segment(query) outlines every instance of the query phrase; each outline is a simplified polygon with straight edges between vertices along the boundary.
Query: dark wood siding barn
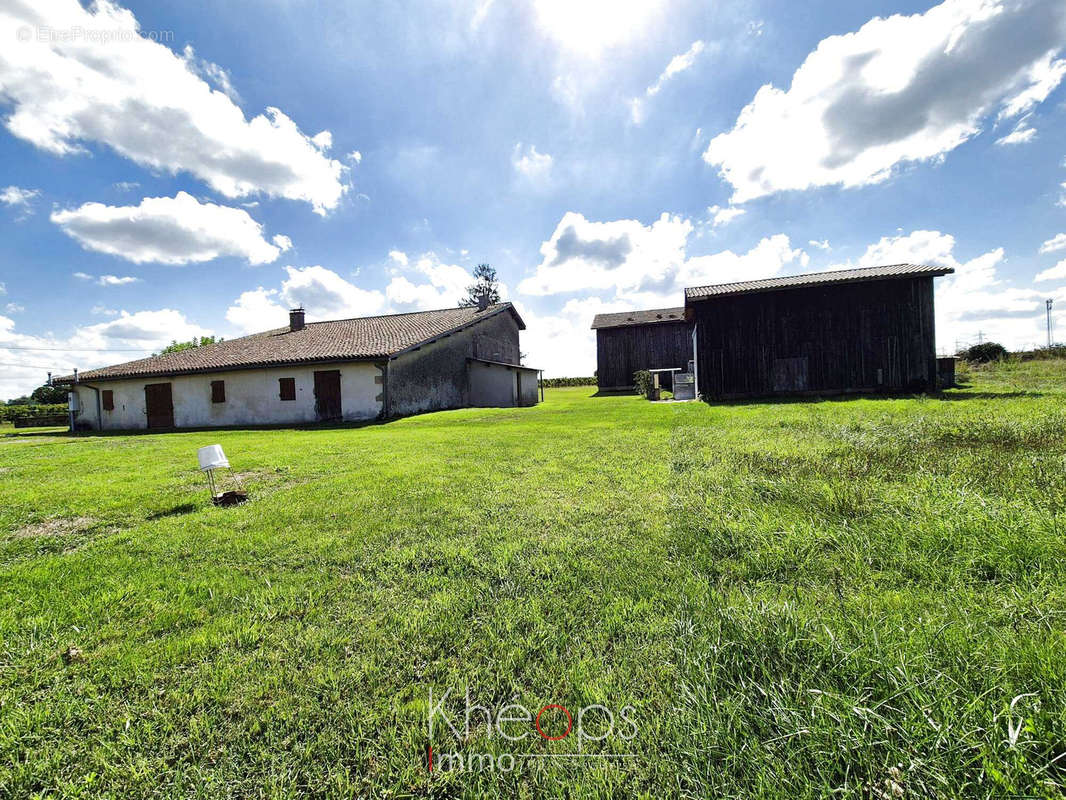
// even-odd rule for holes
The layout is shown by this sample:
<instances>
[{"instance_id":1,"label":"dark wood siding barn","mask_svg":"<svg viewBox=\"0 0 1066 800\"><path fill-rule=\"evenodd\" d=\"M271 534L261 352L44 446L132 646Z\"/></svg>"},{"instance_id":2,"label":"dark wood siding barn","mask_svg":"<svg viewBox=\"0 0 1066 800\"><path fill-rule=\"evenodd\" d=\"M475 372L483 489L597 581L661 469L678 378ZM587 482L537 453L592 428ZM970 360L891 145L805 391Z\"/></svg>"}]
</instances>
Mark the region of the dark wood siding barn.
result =
<instances>
[{"instance_id":1,"label":"dark wood siding barn","mask_svg":"<svg viewBox=\"0 0 1066 800\"><path fill-rule=\"evenodd\" d=\"M694 324L697 391L706 399L787 394L827 394L853 392L922 391L935 389L937 376L934 327L933 278L953 270L912 265L894 265L686 289L686 303Z\"/></svg>"},{"instance_id":2,"label":"dark wood siding barn","mask_svg":"<svg viewBox=\"0 0 1066 800\"><path fill-rule=\"evenodd\" d=\"M634 374L637 370L676 368L686 371L688 362L692 357L692 328L685 320L684 307L596 315L592 327L597 333L597 382L600 389L616 389L632 387L634 383Z\"/></svg>"}]
</instances>

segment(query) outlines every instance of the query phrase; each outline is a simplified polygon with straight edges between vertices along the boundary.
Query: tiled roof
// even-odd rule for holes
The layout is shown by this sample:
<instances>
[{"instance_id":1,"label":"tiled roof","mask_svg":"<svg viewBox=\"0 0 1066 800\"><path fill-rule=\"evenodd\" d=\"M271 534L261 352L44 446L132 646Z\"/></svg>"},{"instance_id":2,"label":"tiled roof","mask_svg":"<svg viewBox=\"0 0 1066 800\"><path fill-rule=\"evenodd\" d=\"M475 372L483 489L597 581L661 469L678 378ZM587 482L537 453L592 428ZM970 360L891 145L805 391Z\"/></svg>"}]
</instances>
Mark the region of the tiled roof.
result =
<instances>
[{"instance_id":1,"label":"tiled roof","mask_svg":"<svg viewBox=\"0 0 1066 800\"><path fill-rule=\"evenodd\" d=\"M489 306L483 313L472 307L307 323L301 330L293 331L286 327L229 340L79 373L79 381L210 372L225 370L305 363L385 358L506 311L513 313L521 330L526 327L510 302ZM69 383L73 376L65 376L55 381Z\"/></svg>"},{"instance_id":2,"label":"tiled roof","mask_svg":"<svg viewBox=\"0 0 1066 800\"><path fill-rule=\"evenodd\" d=\"M909 278L927 276L939 276L955 272L952 268L909 264L891 265L803 274L792 276L705 286L685 288L686 302L722 296L751 293L781 289L898 278Z\"/></svg>"},{"instance_id":3,"label":"tiled roof","mask_svg":"<svg viewBox=\"0 0 1066 800\"><path fill-rule=\"evenodd\" d=\"M612 313L597 314L594 318L591 328L596 329L671 322L684 322L685 308L676 308L658 309Z\"/></svg>"}]
</instances>

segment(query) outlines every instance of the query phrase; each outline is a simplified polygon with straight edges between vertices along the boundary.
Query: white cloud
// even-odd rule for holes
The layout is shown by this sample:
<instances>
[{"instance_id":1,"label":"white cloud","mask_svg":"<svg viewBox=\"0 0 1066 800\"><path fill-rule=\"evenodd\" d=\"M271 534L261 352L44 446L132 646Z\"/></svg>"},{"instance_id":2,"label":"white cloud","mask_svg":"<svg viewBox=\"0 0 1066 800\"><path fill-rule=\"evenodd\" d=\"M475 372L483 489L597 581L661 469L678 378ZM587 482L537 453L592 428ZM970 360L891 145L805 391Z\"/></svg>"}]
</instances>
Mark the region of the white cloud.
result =
<instances>
[{"instance_id":1,"label":"white cloud","mask_svg":"<svg viewBox=\"0 0 1066 800\"><path fill-rule=\"evenodd\" d=\"M304 306L309 321L314 321L455 307L473 281L471 273L461 266L442 262L434 252L426 253L416 259L409 259L405 253L395 250L389 252L393 275L384 292L360 288L334 271L321 266L285 267L287 277L278 289L259 287L242 293L226 311L226 320L238 330L245 333L267 330L287 324L289 307ZM508 297L507 285L500 284L501 297Z\"/></svg>"},{"instance_id":2,"label":"white cloud","mask_svg":"<svg viewBox=\"0 0 1066 800\"><path fill-rule=\"evenodd\" d=\"M1011 131L1010 133L996 140L996 144L1003 146L1027 143L1034 139L1036 135L1036 130L1028 125L1028 116L1019 121Z\"/></svg>"},{"instance_id":3,"label":"white cloud","mask_svg":"<svg viewBox=\"0 0 1066 800\"><path fill-rule=\"evenodd\" d=\"M549 179L553 163L552 155L537 152L535 145L531 145L527 148L523 147L522 143L517 143L512 154L512 165L516 172L532 183L537 184L544 184Z\"/></svg>"},{"instance_id":4,"label":"white cloud","mask_svg":"<svg viewBox=\"0 0 1066 800\"><path fill-rule=\"evenodd\" d=\"M138 277L128 276L101 275L98 280L99 284L102 286L116 286L127 285L141 281Z\"/></svg>"},{"instance_id":5,"label":"white cloud","mask_svg":"<svg viewBox=\"0 0 1066 800\"><path fill-rule=\"evenodd\" d=\"M1042 271L1035 276L1034 281L1061 280L1066 280L1066 258L1054 266Z\"/></svg>"},{"instance_id":6,"label":"white cloud","mask_svg":"<svg viewBox=\"0 0 1066 800\"><path fill-rule=\"evenodd\" d=\"M58 0L45 4L9 4L0 14L0 96L12 109L5 121L10 133L58 156L84 152L84 143L99 142L147 168L173 173L188 171L228 198L243 197L255 193L306 201L321 215L337 206L346 189L345 166L321 151L322 133L312 140L282 111L274 107L250 120L224 91L214 89L201 75L204 61L194 65L159 42L137 35L138 24L132 12L106 2L94 3L88 11L75 0ZM20 30L106 31L117 40L100 42L92 37L68 38L32 36L24 42L16 33ZM224 70L208 75L221 88Z\"/></svg>"},{"instance_id":7,"label":"white cloud","mask_svg":"<svg viewBox=\"0 0 1066 800\"><path fill-rule=\"evenodd\" d=\"M360 164L362 160L362 156L361 152L357 150L353 150L347 154L346 159L356 165Z\"/></svg>"},{"instance_id":8,"label":"white cloud","mask_svg":"<svg viewBox=\"0 0 1066 800\"><path fill-rule=\"evenodd\" d=\"M140 281L138 277L128 276L102 275L97 277L83 272L76 272L72 275L81 280L93 282L101 286L119 286L132 284Z\"/></svg>"},{"instance_id":9,"label":"white cloud","mask_svg":"<svg viewBox=\"0 0 1066 800\"><path fill-rule=\"evenodd\" d=\"M13 207L21 207L24 209L28 209L30 201L39 196L41 191L34 189L26 189L11 185L0 190L0 202Z\"/></svg>"},{"instance_id":10,"label":"white cloud","mask_svg":"<svg viewBox=\"0 0 1066 800\"><path fill-rule=\"evenodd\" d=\"M417 283L403 274L393 277L386 289L386 296L392 309L397 311L430 310L455 306L466 294L466 290L473 282L472 274L462 266L443 263L435 253L429 252L418 258L407 272ZM501 298L507 298L507 287L500 285ZM408 262L395 260L406 267Z\"/></svg>"},{"instance_id":11,"label":"white cloud","mask_svg":"<svg viewBox=\"0 0 1066 800\"><path fill-rule=\"evenodd\" d=\"M290 250L293 245L290 237L281 234L277 234L272 237L273 244L282 252Z\"/></svg>"},{"instance_id":12,"label":"white cloud","mask_svg":"<svg viewBox=\"0 0 1066 800\"><path fill-rule=\"evenodd\" d=\"M655 82L647 88L643 96L630 100L631 118L634 124L642 124L646 115L645 108L647 101L659 94L665 84L675 76L691 68L700 54L705 50L706 43L697 39L686 52L674 56Z\"/></svg>"},{"instance_id":13,"label":"white cloud","mask_svg":"<svg viewBox=\"0 0 1066 800\"><path fill-rule=\"evenodd\" d=\"M711 218L713 227L718 227L727 224L736 218L746 213L745 209L733 206L723 207L716 205L708 207L708 213Z\"/></svg>"},{"instance_id":14,"label":"white cloud","mask_svg":"<svg viewBox=\"0 0 1066 800\"><path fill-rule=\"evenodd\" d=\"M0 361L10 365L0 372L0 397L13 397L23 394L44 383L49 369L56 375L69 373L76 367L82 371L92 368L123 362L146 356L173 341L208 335L212 332L190 321L178 310L164 309L133 312L121 311L112 320L75 328L69 337L21 334L17 331L14 320L0 315ZM12 349L14 347L32 348L36 350Z\"/></svg>"},{"instance_id":15,"label":"white cloud","mask_svg":"<svg viewBox=\"0 0 1066 800\"><path fill-rule=\"evenodd\" d=\"M711 255L687 256L688 239L694 227L690 220L666 214L647 227L635 219L593 223L574 211L563 216L550 239L541 245L542 260L535 273L519 283L518 293L532 295L547 295L572 292L612 290L615 294L610 302L634 303L630 307L679 304L683 287L775 275L789 263L806 264L806 253L790 247L788 236L781 234L765 238L744 255L728 250Z\"/></svg>"},{"instance_id":16,"label":"white cloud","mask_svg":"<svg viewBox=\"0 0 1066 800\"><path fill-rule=\"evenodd\" d=\"M818 240L809 240L808 244L811 246L824 251L829 251L831 248L828 238L820 241Z\"/></svg>"},{"instance_id":17,"label":"white cloud","mask_svg":"<svg viewBox=\"0 0 1066 800\"><path fill-rule=\"evenodd\" d=\"M618 2L614 0L533 0L538 27L567 50L586 57L596 57L606 49L646 35L652 24L662 17L662 0L643 0L639 2Z\"/></svg>"},{"instance_id":18,"label":"white cloud","mask_svg":"<svg viewBox=\"0 0 1066 800\"><path fill-rule=\"evenodd\" d=\"M50 219L86 248L122 257L135 263L152 262L179 264L208 261L225 255L244 258L254 265L275 261L283 248L272 245L263 238L262 226L243 210L199 201L183 191L173 197L144 198L139 206L109 206L96 202L87 203L76 209L53 212Z\"/></svg>"},{"instance_id":19,"label":"white cloud","mask_svg":"<svg viewBox=\"0 0 1066 800\"><path fill-rule=\"evenodd\" d=\"M689 258L683 265L678 275L679 288L773 277L781 273L786 265L795 264L806 266L808 259L803 250L791 248L789 237L784 234L776 234L762 239L747 253L739 254L727 250L714 254Z\"/></svg>"},{"instance_id":20,"label":"white cloud","mask_svg":"<svg viewBox=\"0 0 1066 800\"><path fill-rule=\"evenodd\" d=\"M528 327L521 335L521 349L526 355L524 363L532 367L543 369L546 377L565 377L591 376L596 368L596 338L590 327L594 314L628 310L633 306L624 303L604 301L597 296L583 299L571 299L555 312L538 313L518 302L516 307Z\"/></svg>"},{"instance_id":21,"label":"white cloud","mask_svg":"<svg viewBox=\"0 0 1066 800\"><path fill-rule=\"evenodd\" d=\"M243 292L226 312L226 320L242 333L254 333L281 327L288 323L288 309L277 302L278 290L272 289L268 290L260 286L254 290Z\"/></svg>"},{"instance_id":22,"label":"white cloud","mask_svg":"<svg viewBox=\"0 0 1066 800\"><path fill-rule=\"evenodd\" d=\"M795 73L787 91L765 84L741 112L733 129L714 138L703 155L707 162L719 167L722 177L734 186L733 202L738 203L775 192L836 184L853 187L885 180L898 164L939 158L981 131L983 119L998 109L1002 118L1022 114L1044 99L1063 77L1063 64L1053 56L1066 45L1066 5L1060 0L948 0L922 14L872 19L854 33L824 38Z\"/></svg>"},{"instance_id":23,"label":"white cloud","mask_svg":"<svg viewBox=\"0 0 1066 800\"><path fill-rule=\"evenodd\" d=\"M1066 249L1066 233L1059 233L1050 239L1046 240L1039 249L1039 253L1043 254L1055 252Z\"/></svg>"},{"instance_id":24,"label":"white cloud","mask_svg":"<svg viewBox=\"0 0 1066 800\"><path fill-rule=\"evenodd\" d=\"M132 191L137 189L140 187L140 183L135 181L120 181L112 184L114 188L120 191Z\"/></svg>"},{"instance_id":25,"label":"white cloud","mask_svg":"<svg viewBox=\"0 0 1066 800\"><path fill-rule=\"evenodd\" d=\"M25 306L14 302L6 304L5 308L8 313L19 313L25 311Z\"/></svg>"},{"instance_id":26,"label":"white cloud","mask_svg":"<svg viewBox=\"0 0 1066 800\"><path fill-rule=\"evenodd\" d=\"M229 72L217 64L196 56L194 48L191 44L186 44L183 53L184 60L190 70L198 75L206 81L213 84L236 104L241 104L241 99L239 94L233 85Z\"/></svg>"},{"instance_id":27,"label":"white cloud","mask_svg":"<svg viewBox=\"0 0 1066 800\"><path fill-rule=\"evenodd\" d=\"M290 307L304 306L309 321L356 317L378 314L383 310L385 301L383 293L377 290L365 290L349 282L333 271L318 265L300 268L289 266L285 268L288 278L283 282L278 296Z\"/></svg>"}]
</instances>

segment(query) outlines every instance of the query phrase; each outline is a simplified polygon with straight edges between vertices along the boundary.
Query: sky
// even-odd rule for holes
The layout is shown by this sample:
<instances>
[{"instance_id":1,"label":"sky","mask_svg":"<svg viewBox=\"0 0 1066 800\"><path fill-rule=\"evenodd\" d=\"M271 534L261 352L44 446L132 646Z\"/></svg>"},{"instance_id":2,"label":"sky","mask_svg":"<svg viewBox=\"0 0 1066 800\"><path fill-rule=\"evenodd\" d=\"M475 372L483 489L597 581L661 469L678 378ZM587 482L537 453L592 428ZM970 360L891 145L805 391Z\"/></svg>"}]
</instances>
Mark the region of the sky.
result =
<instances>
[{"instance_id":1,"label":"sky","mask_svg":"<svg viewBox=\"0 0 1066 800\"><path fill-rule=\"evenodd\" d=\"M526 363L554 376L593 374L596 312L683 305L683 287L841 268L907 262L952 266L956 273L936 280L937 340L941 353L984 339L1021 349L1046 343L1046 300L1051 299L1057 340L1066 340L1066 8L1062 0L948 0L942 3L731 0L480 0L416 3L207 0L78 4L75 0L0 0L0 398L20 396L57 374L130 360L196 335L237 336L286 324L288 307L304 305L309 321L455 306L479 263L490 263L527 324L521 340Z\"/></svg>"}]
</instances>

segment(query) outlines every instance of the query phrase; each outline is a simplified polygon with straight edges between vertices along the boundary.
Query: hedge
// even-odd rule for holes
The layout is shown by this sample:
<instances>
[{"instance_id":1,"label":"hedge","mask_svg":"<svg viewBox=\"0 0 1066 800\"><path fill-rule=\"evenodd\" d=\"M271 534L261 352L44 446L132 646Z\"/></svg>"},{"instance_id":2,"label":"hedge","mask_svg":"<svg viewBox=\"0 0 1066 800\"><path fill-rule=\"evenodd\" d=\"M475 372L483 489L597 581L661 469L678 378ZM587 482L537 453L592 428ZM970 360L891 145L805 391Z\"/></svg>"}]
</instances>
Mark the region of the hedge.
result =
<instances>
[{"instance_id":1,"label":"hedge","mask_svg":"<svg viewBox=\"0 0 1066 800\"><path fill-rule=\"evenodd\" d=\"M598 380L594 377L573 377L547 378L542 381L545 388L555 388L577 386L596 385Z\"/></svg>"},{"instance_id":2,"label":"hedge","mask_svg":"<svg viewBox=\"0 0 1066 800\"><path fill-rule=\"evenodd\" d=\"M67 405L63 403L57 404L34 404L0 405L0 422L8 422L29 417L46 416L52 416L67 413Z\"/></svg>"}]
</instances>

